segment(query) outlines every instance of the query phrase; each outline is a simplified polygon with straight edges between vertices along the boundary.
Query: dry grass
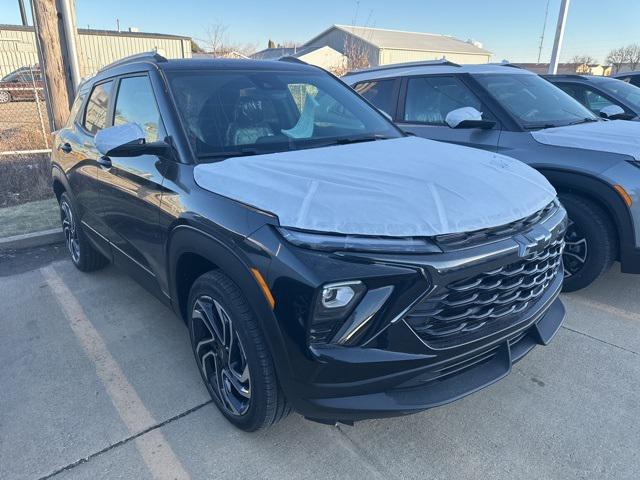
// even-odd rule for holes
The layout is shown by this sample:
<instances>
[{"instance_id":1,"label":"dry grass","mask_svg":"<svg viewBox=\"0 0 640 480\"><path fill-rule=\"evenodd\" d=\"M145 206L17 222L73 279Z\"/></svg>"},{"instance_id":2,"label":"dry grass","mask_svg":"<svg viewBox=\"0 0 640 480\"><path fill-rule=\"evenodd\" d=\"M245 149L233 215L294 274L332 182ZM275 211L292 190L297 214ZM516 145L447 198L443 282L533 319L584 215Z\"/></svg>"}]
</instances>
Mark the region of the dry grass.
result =
<instances>
[{"instance_id":1,"label":"dry grass","mask_svg":"<svg viewBox=\"0 0 640 480\"><path fill-rule=\"evenodd\" d=\"M50 161L48 155L21 155L13 157L0 156L0 207L5 207L22 204L27 202L49 198L53 197Z\"/></svg>"},{"instance_id":2,"label":"dry grass","mask_svg":"<svg viewBox=\"0 0 640 480\"><path fill-rule=\"evenodd\" d=\"M23 150L36 150L48 148L40 126L35 124L23 124L25 125L5 127L0 126L0 152Z\"/></svg>"}]
</instances>

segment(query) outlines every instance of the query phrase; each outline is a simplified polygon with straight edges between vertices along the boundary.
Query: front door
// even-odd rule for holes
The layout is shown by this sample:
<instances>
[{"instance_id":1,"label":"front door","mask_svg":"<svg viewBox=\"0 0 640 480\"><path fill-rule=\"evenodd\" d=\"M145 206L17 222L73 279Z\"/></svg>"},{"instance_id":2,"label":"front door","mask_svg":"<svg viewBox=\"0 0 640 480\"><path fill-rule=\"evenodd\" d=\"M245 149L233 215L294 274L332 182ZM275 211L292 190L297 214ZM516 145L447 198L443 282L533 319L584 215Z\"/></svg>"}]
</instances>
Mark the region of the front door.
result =
<instances>
[{"instance_id":1,"label":"front door","mask_svg":"<svg viewBox=\"0 0 640 480\"><path fill-rule=\"evenodd\" d=\"M155 155L142 155L135 157L103 157L98 168L98 182L100 186L100 219L107 231L107 235L113 247L114 262L125 269L145 286L154 292L158 293L156 274L162 266L157 264L157 259L163 256L156 254L161 245L161 237L159 229L159 210L163 177L166 163ZM166 135L150 80L147 74L139 74L120 78L114 90L113 115L113 125L121 125L127 123L137 123L144 130L147 143L163 139Z\"/></svg>"},{"instance_id":2,"label":"front door","mask_svg":"<svg viewBox=\"0 0 640 480\"><path fill-rule=\"evenodd\" d=\"M491 129L469 128L454 129L448 126L445 120L448 113L454 110L465 107L472 107L483 113L482 118L486 120L498 121L495 117L461 79L454 75L431 75L419 77L411 77L404 79L400 94L400 105L397 122L401 129L414 134L420 137L489 150L496 152L500 134L500 127L498 123Z\"/></svg>"}]
</instances>

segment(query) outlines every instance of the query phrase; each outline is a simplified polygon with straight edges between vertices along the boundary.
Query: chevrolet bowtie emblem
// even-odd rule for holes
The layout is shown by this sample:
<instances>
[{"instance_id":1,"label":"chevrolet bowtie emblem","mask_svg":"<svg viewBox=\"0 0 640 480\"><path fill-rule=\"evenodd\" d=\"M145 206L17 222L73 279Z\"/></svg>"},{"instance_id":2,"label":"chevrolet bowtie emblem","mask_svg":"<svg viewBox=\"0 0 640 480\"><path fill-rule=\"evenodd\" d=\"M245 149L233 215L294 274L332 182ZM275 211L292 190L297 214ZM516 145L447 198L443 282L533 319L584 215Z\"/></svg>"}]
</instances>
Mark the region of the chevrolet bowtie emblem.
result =
<instances>
[{"instance_id":1,"label":"chevrolet bowtie emblem","mask_svg":"<svg viewBox=\"0 0 640 480\"><path fill-rule=\"evenodd\" d=\"M521 257L525 257L533 253L536 253L542 250L548 246L551 240L552 235L550 231L541 225L536 225L528 231L514 237L514 239L519 245L518 255Z\"/></svg>"}]
</instances>

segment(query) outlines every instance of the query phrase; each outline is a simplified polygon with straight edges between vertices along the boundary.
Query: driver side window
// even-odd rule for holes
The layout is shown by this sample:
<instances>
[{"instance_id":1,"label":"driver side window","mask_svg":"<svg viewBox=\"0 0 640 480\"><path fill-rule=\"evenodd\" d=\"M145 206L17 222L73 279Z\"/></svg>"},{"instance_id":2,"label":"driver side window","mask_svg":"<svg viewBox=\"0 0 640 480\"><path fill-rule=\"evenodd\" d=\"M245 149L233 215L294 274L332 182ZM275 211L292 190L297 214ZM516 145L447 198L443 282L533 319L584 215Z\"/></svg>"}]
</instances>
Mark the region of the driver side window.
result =
<instances>
[{"instance_id":1,"label":"driver side window","mask_svg":"<svg viewBox=\"0 0 640 480\"><path fill-rule=\"evenodd\" d=\"M430 77L412 78L408 79L404 113L404 122L432 125L446 125L445 121L447 114L454 110L465 107L472 107L479 111L483 112L483 118L490 119L483 110L480 100L458 78L451 76L428 76Z\"/></svg>"}]
</instances>

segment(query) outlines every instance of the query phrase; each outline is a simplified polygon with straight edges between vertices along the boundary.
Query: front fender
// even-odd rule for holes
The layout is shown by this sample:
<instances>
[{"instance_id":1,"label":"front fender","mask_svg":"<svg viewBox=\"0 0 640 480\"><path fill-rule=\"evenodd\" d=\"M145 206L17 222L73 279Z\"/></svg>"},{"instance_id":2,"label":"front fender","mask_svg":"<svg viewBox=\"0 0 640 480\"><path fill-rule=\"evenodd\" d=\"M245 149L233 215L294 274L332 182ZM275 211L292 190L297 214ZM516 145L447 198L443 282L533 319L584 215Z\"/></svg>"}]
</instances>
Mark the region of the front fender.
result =
<instances>
[{"instance_id":1,"label":"front fender","mask_svg":"<svg viewBox=\"0 0 640 480\"><path fill-rule=\"evenodd\" d=\"M292 372L281 330L276 318L269 304L251 272L251 268L257 268L266 278L270 261L269 257L257 249L253 251L246 251L239 245L230 246L209 234L189 225L183 225L175 226L169 236L167 248L168 252L168 270L170 294L174 311L184 319L183 309L179 302L179 297L176 273L179 260L183 254L196 254L203 257L216 266L232 280L240 289L247 299L250 306L257 318L262 332L268 344L281 385L286 393L288 379L292 379Z\"/></svg>"}]
</instances>

